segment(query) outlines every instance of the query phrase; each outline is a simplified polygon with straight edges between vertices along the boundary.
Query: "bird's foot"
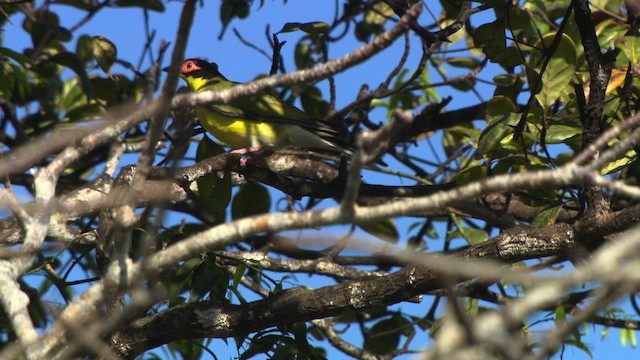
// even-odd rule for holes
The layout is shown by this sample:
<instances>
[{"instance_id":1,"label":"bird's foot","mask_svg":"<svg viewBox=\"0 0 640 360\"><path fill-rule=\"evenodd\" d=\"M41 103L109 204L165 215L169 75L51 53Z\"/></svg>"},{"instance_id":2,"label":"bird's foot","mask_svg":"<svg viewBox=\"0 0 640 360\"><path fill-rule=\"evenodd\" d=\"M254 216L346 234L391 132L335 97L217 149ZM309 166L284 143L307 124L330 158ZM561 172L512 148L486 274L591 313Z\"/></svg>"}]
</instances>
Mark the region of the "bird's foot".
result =
<instances>
[{"instance_id":1,"label":"bird's foot","mask_svg":"<svg viewBox=\"0 0 640 360\"><path fill-rule=\"evenodd\" d=\"M260 151L262 148L262 146L255 146L257 147L252 147L236 149L232 150L231 153L244 155L246 154Z\"/></svg>"},{"instance_id":2,"label":"bird's foot","mask_svg":"<svg viewBox=\"0 0 640 360\"><path fill-rule=\"evenodd\" d=\"M271 153L267 151L267 153L262 153L263 147L261 146L254 146L256 147L251 147L232 150L231 153L243 155L243 157L240 159L240 163L241 167L246 167L247 162L251 159L249 159L245 158L244 155L250 155L255 158L261 158Z\"/></svg>"}]
</instances>

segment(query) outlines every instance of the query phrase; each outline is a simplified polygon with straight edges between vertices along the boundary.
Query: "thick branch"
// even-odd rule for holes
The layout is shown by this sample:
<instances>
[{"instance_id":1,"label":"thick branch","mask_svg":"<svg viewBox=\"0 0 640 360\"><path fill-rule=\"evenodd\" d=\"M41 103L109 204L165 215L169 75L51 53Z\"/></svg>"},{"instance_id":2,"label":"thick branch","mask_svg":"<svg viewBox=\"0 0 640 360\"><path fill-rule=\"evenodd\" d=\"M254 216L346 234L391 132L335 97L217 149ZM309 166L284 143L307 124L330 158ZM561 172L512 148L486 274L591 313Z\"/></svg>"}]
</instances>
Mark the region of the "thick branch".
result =
<instances>
[{"instance_id":1,"label":"thick branch","mask_svg":"<svg viewBox=\"0 0 640 360\"><path fill-rule=\"evenodd\" d=\"M161 313L134 321L129 327L115 336L116 347L126 357L131 358L146 350L180 339L213 338L224 338L272 327L340 315L350 311L360 311L376 307L391 305L440 288L444 285L438 279L438 273L426 269L406 267L390 275L345 283L312 290L294 288L274 295L267 299L253 302L246 305L234 305L218 302L204 302L175 307ZM454 255L459 258L491 259L510 263L532 258L548 256L569 251L575 242L575 232L567 225L557 225L542 229L520 228L504 233L491 241L459 251Z\"/></svg>"}]
</instances>

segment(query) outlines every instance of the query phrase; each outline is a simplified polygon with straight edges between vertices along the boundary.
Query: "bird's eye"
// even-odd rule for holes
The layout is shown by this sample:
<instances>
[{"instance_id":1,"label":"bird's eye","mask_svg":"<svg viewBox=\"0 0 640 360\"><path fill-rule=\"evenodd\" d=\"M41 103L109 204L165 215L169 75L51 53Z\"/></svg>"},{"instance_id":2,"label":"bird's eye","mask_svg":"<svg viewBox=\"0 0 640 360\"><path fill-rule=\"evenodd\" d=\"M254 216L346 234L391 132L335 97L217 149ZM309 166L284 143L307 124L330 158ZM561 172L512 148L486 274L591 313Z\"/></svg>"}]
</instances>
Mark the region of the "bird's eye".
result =
<instances>
[{"instance_id":1,"label":"bird's eye","mask_svg":"<svg viewBox=\"0 0 640 360\"><path fill-rule=\"evenodd\" d=\"M186 65L187 69L189 69L194 65L191 63L189 63Z\"/></svg>"}]
</instances>

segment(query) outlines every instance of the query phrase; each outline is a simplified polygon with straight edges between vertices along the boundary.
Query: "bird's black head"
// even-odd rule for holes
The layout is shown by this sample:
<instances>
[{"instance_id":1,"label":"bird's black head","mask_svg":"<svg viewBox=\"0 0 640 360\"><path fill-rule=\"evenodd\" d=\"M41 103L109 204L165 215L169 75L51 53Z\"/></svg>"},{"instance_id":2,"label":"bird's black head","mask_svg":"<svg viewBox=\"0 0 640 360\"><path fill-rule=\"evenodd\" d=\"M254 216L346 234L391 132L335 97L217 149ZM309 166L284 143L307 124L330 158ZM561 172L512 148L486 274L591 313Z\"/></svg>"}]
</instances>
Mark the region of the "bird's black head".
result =
<instances>
[{"instance_id":1,"label":"bird's black head","mask_svg":"<svg viewBox=\"0 0 640 360\"><path fill-rule=\"evenodd\" d=\"M203 78L224 77L219 73L217 64L208 62L201 59L188 59L183 62L181 66L180 72L180 76L184 78ZM167 67L163 69L164 72L168 71L170 67Z\"/></svg>"},{"instance_id":2,"label":"bird's black head","mask_svg":"<svg viewBox=\"0 0 640 360\"><path fill-rule=\"evenodd\" d=\"M201 59L187 59L182 64L179 75L184 80L185 80L189 88L193 91L197 91L204 86L223 80L227 80L218 70L217 64L208 62ZM168 67L162 70L164 71L168 71Z\"/></svg>"},{"instance_id":3,"label":"bird's black head","mask_svg":"<svg viewBox=\"0 0 640 360\"><path fill-rule=\"evenodd\" d=\"M182 76L189 77L202 78L200 77L208 78L220 76L222 75L219 73L217 64L208 62L204 60L198 59L188 59L183 62L181 67L180 74Z\"/></svg>"}]
</instances>

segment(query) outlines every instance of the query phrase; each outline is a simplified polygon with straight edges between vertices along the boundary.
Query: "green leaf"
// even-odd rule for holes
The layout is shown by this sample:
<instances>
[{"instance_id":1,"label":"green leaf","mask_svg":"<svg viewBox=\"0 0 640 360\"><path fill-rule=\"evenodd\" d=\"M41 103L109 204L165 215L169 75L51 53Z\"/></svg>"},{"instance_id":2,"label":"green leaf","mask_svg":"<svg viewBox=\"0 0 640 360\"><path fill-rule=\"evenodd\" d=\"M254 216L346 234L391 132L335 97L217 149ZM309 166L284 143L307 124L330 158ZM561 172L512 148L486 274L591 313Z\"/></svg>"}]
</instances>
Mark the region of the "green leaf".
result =
<instances>
[{"instance_id":1,"label":"green leaf","mask_svg":"<svg viewBox=\"0 0 640 360\"><path fill-rule=\"evenodd\" d=\"M633 36L626 36L619 39L615 43L617 48L620 48L624 53L629 61L631 61L632 65L637 65L640 58L640 38Z\"/></svg>"},{"instance_id":2,"label":"green leaf","mask_svg":"<svg viewBox=\"0 0 640 360\"><path fill-rule=\"evenodd\" d=\"M625 38L625 33L629 30L621 25L615 19L610 18L605 20L598 23L595 27L596 32L598 35L598 41L599 45L603 48L611 48L615 47L617 42L624 38Z\"/></svg>"},{"instance_id":3,"label":"green leaf","mask_svg":"<svg viewBox=\"0 0 640 360\"><path fill-rule=\"evenodd\" d=\"M233 199L232 204L232 217L234 220L254 215L262 214L268 212L271 206L271 199L268 190L263 186L254 182L249 182L242 185L240 189Z\"/></svg>"},{"instance_id":4,"label":"green leaf","mask_svg":"<svg viewBox=\"0 0 640 360\"><path fill-rule=\"evenodd\" d=\"M7 99L11 99L13 96L13 82L11 81L8 73L11 72L5 67L0 65L0 97Z\"/></svg>"},{"instance_id":5,"label":"green leaf","mask_svg":"<svg viewBox=\"0 0 640 360\"><path fill-rule=\"evenodd\" d=\"M447 234L447 239L450 240L457 238L462 238L466 240L470 245L478 244L486 241L489 237L487 232L481 229L470 228L468 227L463 227L459 217L455 215L452 215L452 219L456 225L457 230L451 232Z\"/></svg>"},{"instance_id":6,"label":"green leaf","mask_svg":"<svg viewBox=\"0 0 640 360\"><path fill-rule=\"evenodd\" d=\"M629 150L623 157L616 160L610 163L601 170L601 175L605 175L613 173L622 169L626 167L632 163L637 160L637 154L635 150Z\"/></svg>"},{"instance_id":7,"label":"green leaf","mask_svg":"<svg viewBox=\"0 0 640 360\"><path fill-rule=\"evenodd\" d=\"M239 285L241 280L245 273L247 268L245 264L239 264L236 268L233 278L233 289L237 289L238 285Z\"/></svg>"},{"instance_id":8,"label":"green leaf","mask_svg":"<svg viewBox=\"0 0 640 360\"><path fill-rule=\"evenodd\" d=\"M329 105L322 97L321 91L316 87L314 86L310 86L305 88L304 92L300 95L300 99L305 113L306 114L311 117L320 119L324 118L329 110Z\"/></svg>"},{"instance_id":9,"label":"green leaf","mask_svg":"<svg viewBox=\"0 0 640 360\"><path fill-rule=\"evenodd\" d=\"M554 104L560 95L571 82L575 71L577 56L576 46L568 35L562 33L559 45L555 52L553 53L544 73L541 79L541 87L535 96L542 107L547 108ZM547 47L551 45L556 35L554 34L548 34L543 37L544 43ZM530 68L535 68L539 60L539 56L531 56ZM537 80L533 78L528 80L530 84L535 84ZM538 42L537 46L542 48L542 44Z\"/></svg>"},{"instance_id":10,"label":"green leaf","mask_svg":"<svg viewBox=\"0 0 640 360\"><path fill-rule=\"evenodd\" d=\"M5 56L11 58L15 60L19 63L24 66L24 65L31 64L32 62L31 58L27 56L8 48L0 47L0 55Z\"/></svg>"},{"instance_id":11,"label":"green leaf","mask_svg":"<svg viewBox=\"0 0 640 360\"><path fill-rule=\"evenodd\" d=\"M193 360L202 358L203 348L202 341L196 341L189 339L187 340L183 340L173 341L167 344L170 350L179 354L178 358L185 360Z\"/></svg>"},{"instance_id":12,"label":"green leaf","mask_svg":"<svg viewBox=\"0 0 640 360\"><path fill-rule=\"evenodd\" d=\"M205 269L201 271L194 275L188 301L190 303L195 303L200 301L205 295L211 291L212 286L215 282L216 274L213 270Z\"/></svg>"},{"instance_id":13,"label":"green leaf","mask_svg":"<svg viewBox=\"0 0 640 360\"><path fill-rule=\"evenodd\" d=\"M478 141L478 145L477 156L489 154L496 150L506 138L514 133L514 128L517 124L520 118L520 114L515 113L517 110L514 103L508 98L503 96L497 96L488 101L486 113L487 125L482 132Z\"/></svg>"},{"instance_id":14,"label":"green leaf","mask_svg":"<svg viewBox=\"0 0 640 360\"><path fill-rule=\"evenodd\" d=\"M479 67L481 65L481 61L475 58L469 57L453 57L447 59L446 62L450 65L454 67L471 69L475 69Z\"/></svg>"},{"instance_id":15,"label":"green leaf","mask_svg":"<svg viewBox=\"0 0 640 360\"><path fill-rule=\"evenodd\" d=\"M75 122L84 121L94 120L100 117L105 112L105 108L100 104L96 102L92 102L75 107L68 112L67 116L71 122Z\"/></svg>"},{"instance_id":16,"label":"green leaf","mask_svg":"<svg viewBox=\"0 0 640 360\"><path fill-rule=\"evenodd\" d=\"M506 49L506 39L504 21L500 19L496 20L496 21L482 25L476 29L473 39L475 47L480 48L492 62L496 62Z\"/></svg>"},{"instance_id":17,"label":"green leaf","mask_svg":"<svg viewBox=\"0 0 640 360\"><path fill-rule=\"evenodd\" d=\"M387 17L394 15L393 9L386 4L382 1L374 3L372 7L365 12L364 22L368 24L383 25L387 21Z\"/></svg>"},{"instance_id":18,"label":"green leaf","mask_svg":"<svg viewBox=\"0 0 640 360\"><path fill-rule=\"evenodd\" d=\"M220 219L224 219L224 213L231 200L231 176L229 171L224 172L208 174L199 178L196 180L201 200L214 215ZM218 144L205 135L202 139L198 147L196 154L196 161L201 161L208 158L224 153L224 149Z\"/></svg>"},{"instance_id":19,"label":"green leaf","mask_svg":"<svg viewBox=\"0 0 640 360\"><path fill-rule=\"evenodd\" d=\"M211 292L210 297L214 300L220 300L224 299L227 292L230 286L229 285L232 279L231 274L224 268L217 263L213 263L212 270L214 274L213 281L209 283L211 288Z\"/></svg>"},{"instance_id":20,"label":"green leaf","mask_svg":"<svg viewBox=\"0 0 640 360\"><path fill-rule=\"evenodd\" d=\"M517 111L515 104L508 98L501 96L496 96L489 100L486 110L485 114L488 121L493 120Z\"/></svg>"},{"instance_id":21,"label":"green leaf","mask_svg":"<svg viewBox=\"0 0 640 360\"><path fill-rule=\"evenodd\" d=\"M242 19L247 17L249 13L250 9L250 1L246 0L226 0L221 3L220 14L220 19L223 25L220 33L219 38L222 38L229 24L234 18L238 18Z\"/></svg>"},{"instance_id":22,"label":"green leaf","mask_svg":"<svg viewBox=\"0 0 640 360\"><path fill-rule=\"evenodd\" d=\"M630 337L630 330L625 328L622 328L620 331L620 342L623 347L626 347Z\"/></svg>"},{"instance_id":23,"label":"green leaf","mask_svg":"<svg viewBox=\"0 0 640 360\"><path fill-rule=\"evenodd\" d=\"M91 85L94 90L96 99L99 99L106 104L109 105L120 103L121 99L120 94L120 88L121 84L117 84L110 78L92 77L90 79ZM119 80L124 78L117 77Z\"/></svg>"},{"instance_id":24,"label":"green leaf","mask_svg":"<svg viewBox=\"0 0 640 360\"><path fill-rule=\"evenodd\" d=\"M139 7L144 9L149 10L160 12L164 12L165 8L160 0L116 0L116 6L121 7Z\"/></svg>"},{"instance_id":25,"label":"green leaf","mask_svg":"<svg viewBox=\"0 0 640 360\"><path fill-rule=\"evenodd\" d=\"M558 216L563 208L562 204L554 207L548 208L542 211L536 216L532 222L531 226L534 228L542 228L546 226L555 224Z\"/></svg>"},{"instance_id":26,"label":"green leaf","mask_svg":"<svg viewBox=\"0 0 640 360\"><path fill-rule=\"evenodd\" d=\"M559 327L565 323L566 317L565 307L562 305L555 308L555 319L556 327Z\"/></svg>"},{"instance_id":27,"label":"green leaf","mask_svg":"<svg viewBox=\"0 0 640 360\"><path fill-rule=\"evenodd\" d=\"M484 164L478 164L466 167L457 173L454 178L456 184L462 185L470 183L487 177L487 166Z\"/></svg>"},{"instance_id":28,"label":"green leaf","mask_svg":"<svg viewBox=\"0 0 640 360\"><path fill-rule=\"evenodd\" d=\"M221 6L221 20L223 20L223 24L226 25L235 17L243 19L247 17L249 13L250 0L224 0Z\"/></svg>"},{"instance_id":29,"label":"green leaf","mask_svg":"<svg viewBox=\"0 0 640 360\"><path fill-rule=\"evenodd\" d=\"M400 342L401 330L401 326L395 318L385 319L378 322L369 330L368 336L364 343L364 349L377 354L387 354L397 349Z\"/></svg>"},{"instance_id":30,"label":"green leaf","mask_svg":"<svg viewBox=\"0 0 640 360\"><path fill-rule=\"evenodd\" d=\"M549 19L553 20L563 16L571 1L572 0L540 0L539 2L543 4L544 11L548 13Z\"/></svg>"},{"instance_id":31,"label":"green leaf","mask_svg":"<svg viewBox=\"0 0 640 360\"><path fill-rule=\"evenodd\" d=\"M579 340L573 339L569 339L564 341L565 344L570 345L579 349L586 353L589 357L589 358L593 358L593 355L591 351L587 345L583 342L578 339Z\"/></svg>"},{"instance_id":32,"label":"green leaf","mask_svg":"<svg viewBox=\"0 0 640 360\"><path fill-rule=\"evenodd\" d=\"M90 11L94 10L100 6L100 2L96 0L58 0L54 3L57 5L65 5L73 7L82 10L86 11Z\"/></svg>"},{"instance_id":33,"label":"green leaf","mask_svg":"<svg viewBox=\"0 0 640 360\"><path fill-rule=\"evenodd\" d=\"M520 51L514 46L508 46L501 52L496 56L495 61L505 68L513 67L519 65L524 64L525 61Z\"/></svg>"},{"instance_id":34,"label":"green leaf","mask_svg":"<svg viewBox=\"0 0 640 360\"><path fill-rule=\"evenodd\" d=\"M572 126L557 124L555 124L548 127L546 134L545 141L548 144L558 144L563 143L567 140L582 133L582 129L577 126Z\"/></svg>"},{"instance_id":35,"label":"green leaf","mask_svg":"<svg viewBox=\"0 0 640 360\"><path fill-rule=\"evenodd\" d=\"M287 340L291 340L291 338L279 335L265 335L258 337L254 337L250 343L249 347L246 351L242 353L239 359L242 360L249 359L257 355L262 355L267 353L275 347L278 342L287 342Z\"/></svg>"},{"instance_id":36,"label":"green leaf","mask_svg":"<svg viewBox=\"0 0 640 360\"><path fill-rule=\"evenodd\" d=\"M330 29L329 23L321 22L312 22L304 23L292 22L290 23L286 23L281 30L276 33L277 34L298 31L302 31L308 34L313 36L317 36L321 33L327 33Z\"/></svg>"},{"instance_id":37,"label":"green leaf","mask_svg":"<svg viewBox=\"0 0 640 360\"><path fill-rule=\"evenodd\" d=\"M493 82L497 84L498 86L507 87L514 85L517 81L518 77L516 75L512 74L498 74L500 75L496 75L493 79Z\"/></svg>"},{"instance_id":38,"label":"green leaf","mask_svg":"<svg viewBox=\"0 0 640 360\"><path fill-rule=\"evenodd\" d=\"M93 62L94 58L93 51L93 42L92 38L88 35L83 35L78 38L76 46L76 56L79 61L83 63L85 67L89 67Z\"/></svg>"},{"instance_id":39,"label":"green leaf","mask_svg":"<svg viewBox=\"0 0 640 360\"><path fill-rule=\"evenodd\" d=\"M399 242L399 233L396 226L395 222L391 219L383 219L375 222L359 223L358 226L368 233L390 243L395 243Z\"/></svg>"},{"instance_id":40,"label":"green leaf","mask_svg":"<svg viewBox=\"0 0 640 360\"><path fill-rule=\"evenodd\" d=\"M294 55L294 59L297 69L304 69L313 67L315 64L312 54L312 50L311 46L309 42L303 41L299 41L296 45Z\"/></svg>"},{"instance_id":41,"label":"green leaf","mask_svg":"<svg viewBox=\"0 0 640 360\"><path fill-rule=\"evenodd\" d=\"M474 88L476 83L476 79L473 77L470 77L466 78L461 81L457 81L452 83L452 87L460 91L467 91Z\"/></svg>"},{"instance_id":42,"label":"green leaf","mask_svg":"<svg viewBox=\"0 0 640 360\"><path fill-rule=\"evenodd\" d=\"M35 19L33 16L27 17L23 23L23 29L27 32L31 34L33 44L35 48L55 47L60 44L57 42L68 42L73 38L72 33L67 29L61 26L60 23L59 17L56 13L44 10L35 12Z\"/></svg>"},{"instance_id":43,"label":"green leaf","mask_svg":"<svg viewBox=\"0 0 640 360\"><path fill-rule=\"evenodd\" d=\"M171 275L170 279L174 282L179 282L183 281L187 278L193 274L194 270L198 267L203 263L203 259L199 258L192 258L179 265L175 272Z\"/></svg>"},{"instance_id":44,"label":"green leaf","mask_svg":"<svg viewBox=\"0 0 640 360\"><path fill-rule=\"evenodd\" d=\"M387 21L388 17L393 16L393 10L385 3L381 1L374 3L373 6L365 11L364 19L356 24L355 35L357 39L363 42L367 42L371 36L371 35L381 33L384 29L383 25Z\"/></svg>"},{"instance_id":45,"label":"green leaf","mask_svg":"<svg viewBox=\"0 0 640 360\"><path fill-rule=\"evenodd\" d=\"M73 53L67 52L62 52L51 57L50 62L58 64L67 67L75 72L79 77L84 91L88 99L92 99L95 97L92 85L90 81L83 65Z\"/></svg>"},{"instance_id":46,"label":"green leaf","mask_svg":"<svg viewBox=\"0 0 640 360\"><path fill-rule=\"evenodd\" d=\"M471 245L479 244L484 242L488 240L489 236L487 232L481 229L470 228L466 228L462 227L459 230L462 235L467 242Z\"/></svg>"},{"instance_id":47,"label":"green leaf","mask_svg":"<svg viewBox=\"0 0 640 360\"><path fill-rule=\"evenodd\" d=\"M510 26L510 29L518 36L524 36L533 35L534 29L532 25L532 19L530 15L530 12L526 11L524 7L516 6L511 6L508 13L508 21L506 21L507 26Z\"/></svg>"},{"instance_id":48,"label":"green leaf","mask_svg":"<svg viewBox=\"0 0 640 360\"><path fill-rule=\"evenodd\" d=\"M93 50L93 54L99 66L106 74L110 75L110 70L113 65L117 59L117 49L114 43L105 37L101 36L94 36L92 40Z\"/></svg>"}]
</instances>

